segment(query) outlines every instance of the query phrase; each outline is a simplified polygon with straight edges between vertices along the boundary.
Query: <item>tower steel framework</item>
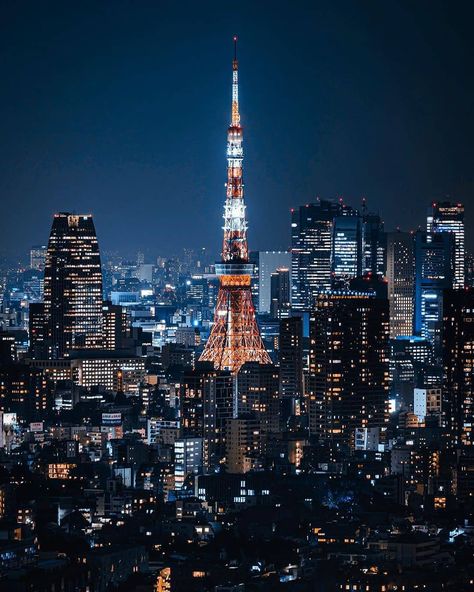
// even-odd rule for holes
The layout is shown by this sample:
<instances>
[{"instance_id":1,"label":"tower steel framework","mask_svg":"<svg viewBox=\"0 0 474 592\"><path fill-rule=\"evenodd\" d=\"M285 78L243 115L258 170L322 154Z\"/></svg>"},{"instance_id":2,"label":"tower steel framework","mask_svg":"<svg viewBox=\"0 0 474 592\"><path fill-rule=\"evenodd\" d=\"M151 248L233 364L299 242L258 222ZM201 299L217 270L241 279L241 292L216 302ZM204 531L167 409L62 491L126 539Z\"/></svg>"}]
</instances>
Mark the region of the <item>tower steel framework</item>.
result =
<instances>
[{"instance_id":1,"label":"tower steel framework","mask_svg":"<svg viewBox=\"0 0 474 592\"><path fill-rule=\"evenodd\" d=\"M234 36L234 49L232 95L232 115L227 137L227 170L226 199L224 207L224 234L221 263L216 264L216 273L219 277L219 291L216 305L214 321L209 339L199 361L211 361L217 369L226 369L236 373L245 362L252 361L268 365L271 361L262 341L256 320L251 291L251 278L253 271L253 266L249 261L248 253L246 207L244 202L242 165L243 157L243 136L239 111L238 88L237 38Z\"/></svg>"}]
</instances>

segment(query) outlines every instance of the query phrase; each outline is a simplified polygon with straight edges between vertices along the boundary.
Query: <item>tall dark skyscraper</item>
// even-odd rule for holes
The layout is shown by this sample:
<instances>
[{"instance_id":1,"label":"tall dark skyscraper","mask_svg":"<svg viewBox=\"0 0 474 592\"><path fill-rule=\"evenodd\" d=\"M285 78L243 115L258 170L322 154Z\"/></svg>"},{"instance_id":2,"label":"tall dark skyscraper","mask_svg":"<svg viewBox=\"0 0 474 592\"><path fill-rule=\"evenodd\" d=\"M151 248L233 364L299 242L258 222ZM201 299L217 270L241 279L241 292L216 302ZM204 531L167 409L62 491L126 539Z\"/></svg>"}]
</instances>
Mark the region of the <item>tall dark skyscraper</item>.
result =
<instances>
[{"instance_id":1,"label":"tall dark skyscraper","mask_svg":"<svg viewBox=\"0 0 474 592\"><path fill-rule=\"evenodd\" d=\"M462 203L440 202L434 202L428 212L427 221L427 233L443 233L447 232L452 234L454 238L454 273L453 288L458 289L463 288L465 284L465 241L464 218L464 207Z\"/></svg>"},{"instance_id":2,"label":"tall dark skyscraper","mask_svg":"<svg viewBox=\"0 0 474 592\"><path fill-rule=\"evenodd\" d=\"M356 428L367 430L377 430L379 435L386 426L388 407L389 369L389 313L387 300L363 293L336 292L318 295L313 317L310 323L309 415L310 434L322 444L329 445L333 453L353 445Z\"/></svg>"},{"instance_id":3,"label":"tall dark skyscraper","mask_svg":"<svg viewBox=\"0 0 474 592\"><path fill-rule=\"evenodd\" d=\"M381 218L378 214L367 212L364 201L362 221L362 273L374 276L381 277L385 276L386 266L386 234L384 231L384 224Z\"/></svg>"},{"instance_id":4,"label":"tall dark skyscraper","mask_svg":"<svg viewBox=\"0 0 474 592\"><path fill-rule=\"evenodd\" d=\"M49 240L45 266L44 297L45 336L49 358L61 358L67 356L72 350L101 348L103 343L102 300L102 275L99 248L92 216L60 213L54 216Z\"/></svg>"},{"instance_id":5,"label":"tall dark skyscraper","mask_svg":"<svg viewBox=\"0 0 474 592\"><path fill-rule=\"evenodd\" d=\"M288 415L293 412L294 404L297 400L301 400L303 396L303 321L301 317L293 316L295 317L285 318L280 321L279 332L279 345L278 356L280 372L280 395L282 399L282 409L287 411Z\"/></svg>"},{"instance_id":6,"label":"tall dark skyscraper","mask_svg":"<svg viewBox=\"0 0 474 592\"><path fill-rule=\"evenodd\" d=\"M342 213L341 203L319 199L317 202L293 209L291 213L291 241L292 263L292 305L296 310L309 309L316 296L321 291L328 290L332 287L331 262L334 218Z\"/></svg>"},{"instance_id":7,"label":"tall dark skyscraper","mask_svg":"<svg viewBox=\"0 0 474 592\"><path fill-rule=\"evenodd\" d=\"M290 270L287 268L278 268L275 272L271 274L271 298L270 313L273 318L283 318L289 315L291 305L290 274Z\"/></svg>"},{"instance_id":8,"label":"tall dark skyscraper","mask_svg":"<svg viewBox=\"0 0 474 592\"><path fill-rule=\"evenodd\" d=\"M473 397L474 389L474 289L448 290L444 292L443 313L443 362L445 378L445 383L443 395L443 411L445 415L448 439L454 446L464 445L472 447L474 443L474 401Z\"/></svg>"},{"instance_id":9,"label":"tall dark skyscraper","mask_svg":"<svg viewBox=\"0 0 474 592\"><path fill-rule=\"evenodd\" d=\"M435 348L435 354L439 355L441 343L441 327L443 315L443 291L454 287L454 237L452 233L429 233L418 231L415 236L415 312L414 323L415 333L431 341Z\"/></svg>"},{"instance_id":10,"label":"tall dark skyscraper","mask_svg":"<svg viewBox=\"0 0 474 592\"><path fill-rule=\"evenodd\" d=\"M390 308L390 336L394 338L400 336L408 336L413 334L414 290L414 238L411 233L399 232L387 233L387 271L388 293Z\"/></svg>"}]
</instances>

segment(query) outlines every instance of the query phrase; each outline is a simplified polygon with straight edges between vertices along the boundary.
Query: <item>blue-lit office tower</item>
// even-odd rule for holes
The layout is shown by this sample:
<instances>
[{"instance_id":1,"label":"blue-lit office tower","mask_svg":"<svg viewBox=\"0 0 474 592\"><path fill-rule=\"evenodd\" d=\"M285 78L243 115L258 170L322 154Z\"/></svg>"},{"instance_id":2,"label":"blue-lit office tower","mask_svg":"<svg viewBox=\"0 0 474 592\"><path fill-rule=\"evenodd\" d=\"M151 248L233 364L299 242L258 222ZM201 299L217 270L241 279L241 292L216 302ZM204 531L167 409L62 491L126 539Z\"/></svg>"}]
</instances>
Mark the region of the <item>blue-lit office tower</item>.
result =
<instances>
[{"instance_id":1,"label":"blue-lit office tower","mask_svg":"<svg viewBox=\"0 0 474 592\"><path fill-rule=\"evenodd\" d=\"M418 231L415 236L415 307L414 330L415 334L422 336L433 343L435 356L439 356L441 343L441 327L443 315L443 291L454 287L454 238L452 233L430 233Z\"/></svg>"},{"instance_id":2,"label":"blue-lit office tower","mask_svg":"<svg viewBox=\"0 0 474 592\"><path fill-rule=\"evenodd\" d=\"M362 219L362 271L363 275L370 275L378 277L385 277L386 269L386 253L387 249L386 240L386 235L383 222L378 214L367 212L364 204Z\"/></svg>"},{"instance_id":3,"label":"blue-lit office tower","mask_svg":"<svg viewBox=\"0 0 474 592\"><path fill-rule=\"evenodd\" d=\"M318 200L317 202L296 208L291 210L292 296L292 307L298 310L310 309L318 293L330 289L332 284L331 256L333 236L333 219L342 213L342 207L340 203L326 200Z\"/></svg>"},{"instance_id":4,"label":"blue-lit office tower","mask_svg":"<svg viewBox=\"0 0 474 592\"><path fill-rule=\"evenodd\" d=\"M347 287L350 280L362 275L362 221L357 211L350 209L345 209L344 214L335 218L333 224L332 259L332 268L333 286L339 288Z\"/></svg>"},{"instance_id":5,"label":"blue-lit office tower","mask_svg":"<svg viewBox=\"0 0 474 592\"><path fill-rule=\"evenodd\" d=\"M454 276L453 285L454 289L462 289L465 284L465 248L464 244L465 240L464 219L464 206L460 203L455 204L450 202L434 202L428 211L427 220L427 232L438 233L442 233L447 232L452 234L454 238Z\"/></svg>"}]
</instances>

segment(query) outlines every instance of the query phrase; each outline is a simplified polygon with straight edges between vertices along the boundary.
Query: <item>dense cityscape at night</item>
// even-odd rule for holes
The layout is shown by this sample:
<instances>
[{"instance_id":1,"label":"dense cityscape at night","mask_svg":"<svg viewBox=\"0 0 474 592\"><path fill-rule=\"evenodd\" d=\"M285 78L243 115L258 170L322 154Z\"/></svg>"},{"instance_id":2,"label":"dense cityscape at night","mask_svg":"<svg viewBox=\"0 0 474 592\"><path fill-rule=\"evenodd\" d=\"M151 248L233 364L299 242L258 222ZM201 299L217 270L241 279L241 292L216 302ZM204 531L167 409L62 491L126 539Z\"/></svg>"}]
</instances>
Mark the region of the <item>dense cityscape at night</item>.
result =
<instances>
[{"instance_id":1,"label":"dense cityscape at night","mask_svg":"<svg viewBox=\"0 0 474 592\"><path fill-rule=\"evenodd\" d=\"M474 242L469 222L474 212L472 171L458 159L459 179L433 193L430 186L411 210L406 197L388 207L388 197L342 197L337 186L325 196L316 185L306 194L293 193L291 207L281 211L282 195L272 205L254 173L248 182L245 170L277 166L278 146L264 166L256 149L245 149L263 129L252 130L252 97L267 85L263 72L260 89L245 84L245 71L254 67L241 26L212 46L212 53L224 56L225 72L213 72L227 101L217 109L228 114L208 174L213 180L217 166L224 184L214 214L201 217L199 199L171 199L146 207L157 233L143 232L143 247L136 248L147 222L125 213L140 206L140 193L97 201L98 215L81 200L50 212L40 197L19 198L11 188L15 170L0 172L0 187L10 204L2 210L0 242L0 590L24 592L326 592L455 591L474 590ZM98 3L105 11L130 18L130 35L135 41L148 30L136 15L156 17L149 4ZM421 33L428 38L450 12L437 2ZM169 167L177 182L194 174L190 146L179 168ZM21 131L19 140L1 139L3 150L18 151L22 141L31 153L35 142ZM15 42L3 41L8 64L4 80L14 82ZM395 3L382 17L374 6L361 9L368 21L411 10ZM472 157L472 147L461 117L457 131L460 149ZM69 19L55 3L45 12L67 30ZM27 210L24 229L16 228L16 209ZM471 108L474 88L460 84L453 92L467 94ZM160 26L174 27L174 17L164 9ZM28 25L11 19L20 39ZM165 220L187 218L183 227L171 227ZM94 19L94 9L86 3L81 17ZM29 61L45 47L28 47ZM459 24L459 45L470 47ZM466 51L464 67L469 72L473 57ZM405 182L422 183L412 170ZM210 41L195 37L196 51ZM174 43L168 49L180 70ZM354 10L341 5L339 19ZM205 191L213 194L220 189L211 182ZM177 130L173 143L180 147L180 126ZM84 165L84 176L98 163ZM196 235L186 230L194 219Z\"/></svg>"}]
</instances>

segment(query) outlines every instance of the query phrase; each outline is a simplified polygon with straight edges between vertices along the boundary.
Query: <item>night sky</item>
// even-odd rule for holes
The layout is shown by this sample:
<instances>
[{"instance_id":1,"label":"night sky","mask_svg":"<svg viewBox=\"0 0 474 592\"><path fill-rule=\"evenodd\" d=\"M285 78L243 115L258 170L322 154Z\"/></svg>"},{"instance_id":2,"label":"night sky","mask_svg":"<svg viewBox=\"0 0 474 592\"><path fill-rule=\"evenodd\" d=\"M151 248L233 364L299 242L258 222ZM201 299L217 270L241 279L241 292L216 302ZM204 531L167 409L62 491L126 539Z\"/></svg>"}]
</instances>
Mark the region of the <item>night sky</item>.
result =
<instances>
[{"instance_id":1,"label":"night sky","mask_svg":"<svg viewBox=\"0 0 474 592\"><path fill-rule=\"evenodd\" d=\"M178 253L182 247L207 247L219 258L224 195L226 131L230 115L232 35L239 35L240 91L245 157L244 161L250 249L276 249L289 247L289 208L322 197L341 197L354 206L366 195L370 208L383 214L387 228L409 229L425 223L426 208L430 201L448 196L467 205L467 245L474 248L474 147L473 4L466 2L270 2L99 1L2 2L0 40L0 199L0 249L16 256L25 254L31 245L47 240L54 211L93 212L101 249L133 254L139 249L150 255Z\"/></svg>"}]
</instances>

